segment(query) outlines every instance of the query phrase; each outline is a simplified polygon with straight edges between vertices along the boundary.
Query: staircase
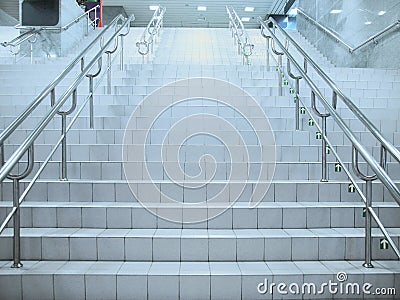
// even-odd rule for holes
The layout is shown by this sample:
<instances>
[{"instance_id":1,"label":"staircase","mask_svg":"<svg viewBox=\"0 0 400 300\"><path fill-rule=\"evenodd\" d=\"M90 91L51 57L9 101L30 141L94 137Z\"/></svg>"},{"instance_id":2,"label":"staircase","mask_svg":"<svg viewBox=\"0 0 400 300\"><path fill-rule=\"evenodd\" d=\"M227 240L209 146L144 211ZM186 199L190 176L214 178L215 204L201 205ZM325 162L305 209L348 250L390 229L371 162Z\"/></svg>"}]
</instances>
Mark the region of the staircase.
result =
<instances>
[{"instance_id":1,"label":"staircase","mask_svg":"<svg viewBox=\"0 0 400 300\"><path fill-rule=\"evenodd\" d=\"M141 33L140 28L127 35L125 69L121 72L118 65L113 65L112 94L108 96L104 81L95 93L95 130L88 129L88 113L81 116L68 136L68 181L60 181L60 150L57 151L21 207L21 240L23 269L11 269L13 228L7 228L0 236L0 299L292 299L343 299L354 298L399 299L394 295L382 296L336 292L333 297L327 286L329 282L342 283L372 284L371 293L377 288L396 288L399 293L400 264L392 249L382 249L382 235L376 227L373 231L373 269L364 269L364 221L362 200L349 186L349 180L332 155L328 155L329 182L321 183L321 142L316 135L317 130L306 114L301 114L301 131L294 131L294 102L289 85L284 87L283 96L278 96L278 72L265 66L265 42L258 31L250 32L257 49L249 66L243 66L227 29L168 29L164 30L148 63L143 64L134 46ZM396 146L400 139L398 128L399 111L400 71L394 70L336 68L326 59L323 67ZM5 128L60 71L56 61L52 64L10 66L0 65L0 127ZM166 84L192 77L205 77L230 82L248 93L256 100L237 104L236 111L249 114L233 113L232 107L207 99L194 99L172 106L164 100L152 105L140 102L148 95ZM276 163L268 190L255 208L249 208L250 200L256 196L257 174L263 163L255 154L261 145L254 141L254 128L266 123L258 117L258 108L264 112L274 133ZM400 236L400 208L379 182L373 182L374 204L381 220L397 244ZM35 143L36 171L60 136L60 119L56 118ZM51 107L46 103L15 132L6 145L6 155L12 153ZM347 167L351 170L351 145L333 121L328 119L328 136ZM338 111L359 138L378 157L380 148L343 105L339 104ZM180 203L194 204L190 213L205 220L197 223L171 222ZM1 186L0 220L4 220L12 205L12 183L6 180ZM228 186L228 194L214 206L210 205L196 211L195 204L215 197L224 186ZM175 122L199 114L208 115L176 129ZM238 167L247 175L245 179L230 181L229 172ZM397 163L389 161L389 173L398 180L399 168ZM315 283L317 292L301 293L303 283ZM313 57L324 59L306 41L299 39ZM309 104L310 89L301 85L301 98ZM182 144L174 144L174 135L168 135L169 130L181 137L187 137ZM215 137L208 134L185 136L190 133L209 130L211 125ZM170 166L180 166L184 176L168 172ZM82 104L87 85L79 89L78 103ZM159 119L149 127L149 118L160 111ZM228 122L213 127L215 116ZM133 137L123 136L128 123ZM245 181L243 192L233 199L228 195L236 195ZM331 92L320 83L322 91L327 95ZM283 291L276 286L282 282L287 284ZM166 144L166 159L160 158ZM26 187L35 172L23 182ZM267 127L257 133L268 135ZM146 141L146 149L137 141ZM277 283L271 294L271 282ZM249 158L242 153L245 145ZM300 293L293 293L297 285ZM178 202L171 205L169 198ZM155 211L162 219L149 211Z\"/></svg>"}]
</instances>

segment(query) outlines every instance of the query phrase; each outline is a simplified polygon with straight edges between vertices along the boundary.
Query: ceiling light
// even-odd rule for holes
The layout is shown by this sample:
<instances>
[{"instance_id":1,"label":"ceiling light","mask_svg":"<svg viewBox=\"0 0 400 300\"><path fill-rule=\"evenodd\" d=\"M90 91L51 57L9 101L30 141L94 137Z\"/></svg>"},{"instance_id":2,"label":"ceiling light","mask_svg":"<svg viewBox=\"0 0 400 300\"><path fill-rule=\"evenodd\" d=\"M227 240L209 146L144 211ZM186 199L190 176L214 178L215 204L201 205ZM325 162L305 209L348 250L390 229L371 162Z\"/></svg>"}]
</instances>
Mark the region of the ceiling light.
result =
<instances>
[{"instance_id":1,"label":"ceiling light","mask_svg":"<svg viewBox=\"0 0 400 300\"><path fill-rule=\"evenodd\" d=\"M332 14L338 14L342 12L343 11L338 9L334 9L329 12Z\"/></svg>"},{"instance_id":2,"label":"ceiling light","mask_svg":"<svg viewBox=\"0 0 400 300\"><path fill-rule=\"evenodd\" d=\"M250 18L248 17L243 17L241 18L242 22L249 22L250 20Z\"/></svg>"},{"instance_id":3,"label":"ceiling light","mask_svg":"<svg viewBox=\"0 0 400 300\"><path fill-rule=\"evenodd\" d=\"M387 12L385 11L379 11L378 15L381 16L385 14Z\"/></svg>"},{"instance_id":4,"label":"ceiling light","mask_svg":"<svg viewBox=\"0 0 400 300\"><path fill-rule=\"evenodd\" d=\"M290 15L297 15L297 8L294 8L292 9L287 13Z\"/></svg>"},{"instance_id":5,"label":"ceiling light","mask_svg":"<svg viewBox=\"0 0 400 300\"><path fill-rule=\"evenodd\" d=\"M363 24L368 25L372 24L372 22L370 21L368 21Z\"/></svg>"},{"instance_id":6,"label":"ceiling light","mask_svg":"<svg viewBox=\"0 0 400 300\"><path fill-rule=\"evenodd\" d=\"M254 9L256 8L252 7L245 7L244 11L245 9L245 12L254 12Z\"/></svg>"},{"instance_id":7,"label":"ceiling light","mask_svg":"<svg viewBox=\"0 0 400 300\"><path fill-rule=\"evenodd\" d=\"M150 5L149 8L151 11L154 11L158 9L160 7L157 5Z\"/></svg>"},{"instance_id":8,"label":"ceiling light","mask_svg":"<svg viewBox=\"0 0 400 300\"><path fill-rule=\"evenodd\" d=\"M207 7L205 6L198 6L197 9L199 11L207 11Z\"/></svg>"}]
</instances>

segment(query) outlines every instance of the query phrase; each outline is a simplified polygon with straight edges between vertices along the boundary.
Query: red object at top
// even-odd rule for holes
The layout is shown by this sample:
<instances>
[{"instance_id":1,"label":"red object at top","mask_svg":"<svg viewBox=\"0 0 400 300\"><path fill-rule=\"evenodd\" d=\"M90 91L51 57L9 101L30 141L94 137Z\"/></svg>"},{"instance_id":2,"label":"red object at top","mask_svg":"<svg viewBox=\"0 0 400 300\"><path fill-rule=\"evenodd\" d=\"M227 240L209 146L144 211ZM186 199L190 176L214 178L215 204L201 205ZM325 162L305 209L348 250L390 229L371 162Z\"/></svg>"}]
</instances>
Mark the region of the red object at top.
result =
<instances>
[{"instance_id":1,"label":"red object at top","mask_svg":"<svg viewBox=\"0 0 400 300\"><path fill-rule=\"evenodd\" d=\"M98 27L102 27L102 0L100 0L100 15L99 20Z\"/></svg>"}]
</instances>

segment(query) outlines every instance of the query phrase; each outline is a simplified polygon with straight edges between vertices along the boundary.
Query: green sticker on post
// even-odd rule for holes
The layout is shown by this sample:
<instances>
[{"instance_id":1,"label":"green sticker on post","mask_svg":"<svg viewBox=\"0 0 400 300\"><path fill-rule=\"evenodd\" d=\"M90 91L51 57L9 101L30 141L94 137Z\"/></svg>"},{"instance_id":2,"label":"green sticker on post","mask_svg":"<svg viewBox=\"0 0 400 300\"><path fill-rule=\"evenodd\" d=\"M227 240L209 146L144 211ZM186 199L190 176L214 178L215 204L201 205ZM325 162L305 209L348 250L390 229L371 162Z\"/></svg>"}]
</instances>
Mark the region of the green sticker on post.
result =
<instances>
[{"instance_id":1,"label":"green sticker on post","mask_svg":"<svg viewBox=\"0 0 400 300\"><path fill-rule=\"evenodd\" d=\"M288 80L284 80L284 85L287 86L288 84Z\"/></svg>"},{"instance_id":2,"label":"green sticker on post","mask_svg":"<svg viewBox=\"0 0 400 300\"><path fill-rule=\"evenodd\" d=\"M331 153L331 149L330 146L327 146L326 149L326 154L330 154Z\"/></svg>"},{"instance_id":3,"label":"green sticker on post","mask_svg":"<svg viewBox=\"0 0 400 300\"><path fill-rule=\"evenodd\" d=\"M335 172L339 173L340 172L342 171L342 167L340 163L336 163L335 166Z\"/></svg>"},{"instance_id":4,"label":"green sticker on post","mask_svg":"<svg viewBox=\"0 0 400 300\"><path fill-rule=\"evenodd\" d=\"M366 215L366 208L363 208L363 216L365 219Z\"/></svg>"},{"instance_id":5,"label":"green sticker on post","mask_svg":"<svg viewBox=\"0 0 400 300\"><path fill-rule=\"evenodd\" d=\"M310 118L308 122L309 126L314 126L314 120Z\"/></svg>"},{"instance_id":6,"label":"green sticker on post","mask_svg":"<svg viewBox=\"0 0 400 300\"><path fill-rule=\"evenodd\" d=\"M348 192L351 193L355 193L355 188L354 184L349 184L348 187Z\"/></svg>"},{"instance_id":7,"label":"green sticker on post","mask_svg":"<svg viewBox=\"0 0 400 300\"><path fill-rule=\"evenodd\" d=\"M316 138L317 140L321 140L322 138L322 133L318 131L317 133L316 131Z\"/></svg>"},{"instance_id":8,"label":"green sticker on post","mask_svg":"<svg viewBox=\"0 0 400 300\"><path fill-rule=\"evenodd\" d=\"M380 238L380 248L381 250L385 250L389 249L389 243L386 239L382 238L381 240Z\"/></svg>"},{"instance_id":9,"label":"green sticker on post","mask_svg":"<svg viewBox=\"0 0 400 300\"><path fill-rule=\"evenodd\" d=\"M306 110L305 107L301 107L300 110L300 114L306 114Z\"/></svg>"},{"instance_id":10,"label":"green sticker on post","mask_svg":"<svg viewBox=\"0 0 400 300\"><path fill-rule=\"evenodd\" d=\"M290 90L290 94L294 94L294 92L295 92L293 88L290 88L289 92Z\"/></svg>"},{"instance_id":11,"label":"green sticker on post","mask_svg":"<svg viewBox=\"0 0 400 300\"><path fill-rule=\"evenodd\" d=\"M279 71L279 67L277 65L276 67L276 71Z\"/></svg>"}]
</instances>

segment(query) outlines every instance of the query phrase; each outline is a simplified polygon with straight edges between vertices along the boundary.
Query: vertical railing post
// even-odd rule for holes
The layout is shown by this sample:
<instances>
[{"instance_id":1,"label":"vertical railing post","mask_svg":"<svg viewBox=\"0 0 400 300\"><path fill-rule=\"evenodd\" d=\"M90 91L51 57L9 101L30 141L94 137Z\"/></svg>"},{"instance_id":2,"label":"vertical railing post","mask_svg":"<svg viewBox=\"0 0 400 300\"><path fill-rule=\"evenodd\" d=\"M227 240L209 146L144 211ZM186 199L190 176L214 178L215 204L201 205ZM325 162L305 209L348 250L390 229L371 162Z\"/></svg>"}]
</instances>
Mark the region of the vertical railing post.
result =
<instances>
[{"instance_id":1,"label":"vertical railing post","mask_svg":"<svg viewBox=\"0 0 400 300\"><path fill-rule=\"evenodd\" d=\"M282 55L278 55L278 82L279 96L282 96L283 94L283 78L282 61Z\"/></svg>"},{"instance_id":2,"label":"vertical railing post","mask_svg":"<svg viewBox=\"0 0 400 300\"><path fill-rule=\"evenodd\" d=\"M373 268L372 261L372 216L370 210L372 207L372 182L377 179L376 175L369 176L364 174L359 170L358 151L353 144L352 151L352 165L353 171L357 177L365 181L366 188L365 193L365 237L365 260L363 266L367 268Z\"/></svg>"},{"instance_id":3,"label":"vertical railing post","mask_svg":"<svg viewBox=\"0 0 400 300\"><path fill-rule=\"evenodd\" d=\"M266 60L267 70L270 70L270 59L269 46L269 42L270 38L268 37L266 37Z\"/></svg>"},{"instance_id":4,"label":"vertical railing post","mask_svg":"<svg viewBox=\"0 0 400 300\"><path fill-rule=\"evenodd\" d=\"M13 210L15 210L13 217L13 261L12 268L20 268L24 265L21 263L20 230L20 205L19 201L20 195L20 180L26 178L31 172L33 168L34 160L34 144L30 144L32 145L28 149L28 159L26 168L23 172L18 175L8 174L7 178L13 181Z\"/></svg>"},{"instance_id":5,"label":"vertical railing post","mask_svg":"<svg viewBox=\"0 0 400 300\"><path fill-rule=\"evenodd\" d=\"M327 136L327 124L326 126L327 121L327 117L328 116L324 115L320 118L322 118L322 175L321 182L327 182L327 145L325 137Z\"/></svg>"},{"instance_id":6,"label":"vertical railing post","mask_svg":"<svg viewBox=\"0 0 400 300\"><path fill-rule=\"evenodd\" d=\"M20 239L20 211L19 206L20 186L20 182L19 178L15 177L14 179L13 177L13 209L16 209L15 213L13 217L13 229L14 233L13 238L13 261L12 268L19 268L23 266L21 262Z\"/></svg>"},{"instance_id":7,"label":"vertical railing post","mask_svg":"<svg viewBox=\"0 0 400 300\"><path fill-rule=\"evenodd\" d=\"M121 42L120 40L121 44L120 59L120 70L123 71L124 69L124 36L122 35L120 36Z\"/></svg>"},{"instance_id":8,"label":"vertical railing post","mask_svg":"<svg viewBox=\"0 0 400 300\"><path fill-rule=\"evenodd\" d=\"M90 129L94 129L94 91L93 76L89 76L89 96L90 94L89 103L89 115Z\"/></svg>"},{"instance_id":9,"label":"vertical railing post","mask_svg":"<svg viewBox=\"0 0 400 300\"><path fill-rule=\"evenodd\" d=\"M371 216L370 209L372 205L372 180L367 180L366 182L365 180L366 188L366 205L365 210L366 208L365 219L365 261L363 265L364 267L368 268L372 268L373 266L371 260L372 262L372 228L371 224L372 220Z\"/></svg>"},{"instance_id":10,"label":"vertical railing post","mask_svg":"<svg viewBox=\"0 0 400 300\"><path fill-rule=\"evenodd\" d=\"M111 92L111 78L112 74L111 69L111 52L107 52L107 92L110 96Z\"/></svg>"},{"instance_id":11,"label":"vertical railing post","mask_svg":"<svg viewBox=\"0 0 400 300\"><path fill-rule=\"evenodd\" d=\"M75 109L77 105L77 90L75 89L72 94L72 104L71 108L67 111L59 111L58 114L61 115L61 132L62 140L61 147L62 145L61 154L61 179L62 181L66 181L68 180L67 171L67 122L67 116L71 114Z\"/></svg>"},{"instance_id":12,"label":"vertical railing post","mask_svg":"<svg viewBox=\"0 0 400 300\"><path fill-rule=\"evenodd\" d=\"M295 125L297 132L300 128L300 105L299 94L300 78L296 77L295 82L295 93L296 97L295 120Z\"/></svg>"},{"instance_id":13,"label":"vertical railing post","mask_svg":"<svg viewBox=\"0 0 400 300\"><path fill-rule=\"evenodd\" d=\"M54 106L55 104L55 100L56 96L55 92L55 88L54 87L51 91L51 96L50 94L51 100L51 106Z\"/></svg>"},{"instance_id":14,"label":"vertical railing post","mask_svg":"<svg viewBox=\"0 0 400 300\"><path fill-rule=\"evenodd\" d=\"M326 182L328 181L327 176L327 144L326 140L327 136L327 119L330 115L331 114L327 113L324 114L319 111L316 106L316 96L313 90L311 93L311 100L312 108L315 114L319 116L322 120L322 124L321 141L321 145L322 149L321 150L321 154L322 158L321 159L322 171L321 182Z\"/></svg>"}]
</instances>

